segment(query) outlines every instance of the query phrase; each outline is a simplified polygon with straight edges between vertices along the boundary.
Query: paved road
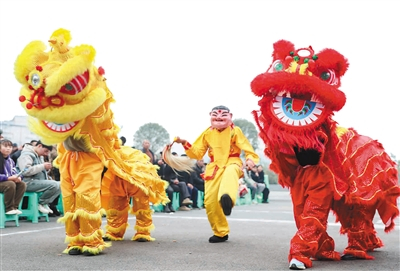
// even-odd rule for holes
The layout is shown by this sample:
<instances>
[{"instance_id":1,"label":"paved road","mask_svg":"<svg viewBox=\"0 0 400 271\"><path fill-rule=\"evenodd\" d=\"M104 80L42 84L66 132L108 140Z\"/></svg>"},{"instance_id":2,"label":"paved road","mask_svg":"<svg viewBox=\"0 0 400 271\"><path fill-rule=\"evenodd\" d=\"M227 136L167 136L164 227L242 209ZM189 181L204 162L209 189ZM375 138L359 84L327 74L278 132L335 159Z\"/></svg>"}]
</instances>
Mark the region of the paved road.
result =
<instances>
[{"instance_id":1,"label":"paved road","mask_svg":"<svg viewBox=\"0 0 400 271\"><path fill-rule=\"evenodd\" d=\"M134 217L130 217L130 226L123 241L115 242L99 256L91 257L66 255L61 253L64 249L64 226L55 222L57 218L51 218L50 222L41 221L37 225L22 220L19 227L15 227L12 222L7 222L6 228L0 230L0 270L288 270L287 256L290 240L296 230L293 221L291 203L288 192L272 185L269 204L236 206L229 218L231 230L228 242L216 244L208 244L208 239L212 234L204 210L181 211L174 214L154 213L155 229L152 236L157 240L149 243L132 242ZM376 230L386 246L371 253L376 260L339 261L335 262L315 261L312 270L399 270L400 249L399 218L396 222L396 229L388 234L384 233L382 224L376 216ZM335 239L337 251L343 251L347 242L346 237L339 234L339 225L330 216L328 230L329 234Z\"/></svg>"}]
</instances>

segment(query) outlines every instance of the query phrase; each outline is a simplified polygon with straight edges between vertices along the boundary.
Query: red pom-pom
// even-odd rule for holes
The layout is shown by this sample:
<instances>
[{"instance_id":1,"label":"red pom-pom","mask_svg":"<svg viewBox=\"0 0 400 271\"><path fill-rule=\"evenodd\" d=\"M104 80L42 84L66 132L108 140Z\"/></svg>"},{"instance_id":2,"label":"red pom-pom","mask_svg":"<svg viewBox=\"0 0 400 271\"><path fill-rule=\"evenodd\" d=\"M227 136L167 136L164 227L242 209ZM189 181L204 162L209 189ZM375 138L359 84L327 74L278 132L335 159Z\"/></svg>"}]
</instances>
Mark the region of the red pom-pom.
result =
<instances>
[{"instance_id":1,"label":"red pom-pom","mask_svg":"<svg viewBox=\"0 0 400 271\"><path fill-rule=\"evenodd\" d=\"M103 67L99 67L98 69L98 73L101 75L104 75L105 73L105 71Z\"/></svg>"},{"instance_id":2,"label":"red pom-pom","mask_svg":"<svg viewBox=\"0 0 400 271\"><path fill-rule=\"evenodd\" d=\"M27 82L29 79L29 75L26 75L25 78Z\"/></svg>"},{"instance_id":3,"label":"red pom-pom","mask_svg":"<svg viewBox=\"0 0 400 271\"><path fill-rule=\"evenodd\" d=\"M31 109L33 107L32 103L27 103L26 106L27 109Z\"/></svg>"},{"instance_id":4,"label":"red pom-pom","mask_svg":"<svg viewBox=\"0 0 400 271\"><path fill-rule=\"evenodd\" d=\"M22 95L19 97L19 101L22 102L24 102L26 99L26 97Z\"/></svg>"},{"instance_id":5,"label":"red pom-pom","mask_svg":"<svg viewBox=\"0 0 400 271\"><path fill-rule=\"evenodd\" d=\"M36 70L38 71L42 71L44 69L40 66L36 66Z\"/></svg>"},{"instance_id":6,"label":"red pom-pom","mask_svg":"<svg viewBox=\"0 0 400 271\"><path fill-rule=\"evenodd\" d=\"M29 84L29 89L32 90L34 90L34 88L30 85Z\"/></svg>"}]
</instances>

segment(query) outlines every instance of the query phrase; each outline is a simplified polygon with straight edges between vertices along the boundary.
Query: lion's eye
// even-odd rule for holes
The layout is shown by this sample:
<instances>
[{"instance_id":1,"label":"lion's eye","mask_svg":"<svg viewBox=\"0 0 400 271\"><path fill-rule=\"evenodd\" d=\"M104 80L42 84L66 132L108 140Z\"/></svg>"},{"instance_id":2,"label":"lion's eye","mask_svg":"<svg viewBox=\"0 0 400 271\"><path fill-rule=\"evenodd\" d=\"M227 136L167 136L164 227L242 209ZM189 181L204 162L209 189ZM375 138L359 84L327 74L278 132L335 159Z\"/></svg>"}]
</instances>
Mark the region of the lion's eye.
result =
<instances>
[{"instance_id":1,"label":"lion's eye","mask_svg":"<svg viewBox=\"0 0 400 271\"><path fill-rule=\"evenodd\" d=\"M276 61L273 65L274 70L277 71L282 71L283 69L283 63L282 65L281 61Z\"/></svg>"},{"instance_id":2,"label":"lion's eye","mask_svg":"<svg viewBox=\"0 0 400 271\"><path fill-rule=\"evenodd\" d=\"M324 72L322 72L320 76L320 77L323 81L327 81L329 80L331 76L330 72L326 71Z\"/></svg>"},{"instance_id":3,"label":"lion's eye","mask_svg":"<svg viewBox=\"0 0 400 271\"><path fill-rule=\"evenodd\" d=\"M284 67L282 62L280 61L282 60L275 60L272 64L268 71L268 73L278 72L283 71Z\"/></svg>"},{"instance_id":4,"label":"lion's eye","mask_svg":"<svg viewBox=\"0 0 400 271\"><path fill-rule=\"evenodd\" d=\"M338 85L339 83L339 82L338 78L337 78L334 70L328 69L327 70L322 72L320 75L320 79L331 85Z\"/></svg>"},{"instance_id":5,"label":"lion's eye","mask_svg":"<svg viewBox=\"0 0 400 271\"><path fill-rule=\"evenodd\" d=\"M33 75L32 73L31 79L32 85L35 87L39 86L40 82L40 76L38 74L34 73Z\"/></svg>"}]
</instances>

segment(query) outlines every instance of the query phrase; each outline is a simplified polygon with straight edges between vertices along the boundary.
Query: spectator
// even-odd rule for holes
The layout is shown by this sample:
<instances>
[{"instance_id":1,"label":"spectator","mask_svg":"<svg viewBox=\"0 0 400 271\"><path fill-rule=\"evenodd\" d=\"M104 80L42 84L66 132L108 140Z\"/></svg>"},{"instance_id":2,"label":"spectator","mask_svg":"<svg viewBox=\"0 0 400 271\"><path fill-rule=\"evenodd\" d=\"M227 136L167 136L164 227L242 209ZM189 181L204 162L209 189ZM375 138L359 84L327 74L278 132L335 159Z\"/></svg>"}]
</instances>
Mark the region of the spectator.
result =
<instances>
[{"instance_id":1,"label":"spectator","mask_svg":"<svg viewBox=\"0 0 400 271\"><path fill-rule=\"evenodd\" d=\"M262 197L262 203L268 203L269 201L269 195L270 191L268 187L267 188L267 183L265 181L265 175L263 169L264 168L260 165L259 164L257 168L258 172L259 178L265 185L265 187L263 191L262 192L263 196Z\"/></svg>"},{"instance_id":2,"label":"spectator","mask_svg":"<svg viewBox=\"0 0 400 271\"><path fill-rule=\"evenodd\" d=\"M12 160L13 160L15 164L17 164L17 160L19 157L25 144L29 144L31 143L26 143L24 144L20 147L19 147L17 151L13 152L10 156Z\"/></svg>"},{"instance_id":3,"label":"spectator","mask_svg":"<svg viewBox=\"0 0 400 271\"><path fill-rule=\"evenodd\" d=\"M258 202L256 198L257 197L261 199L262 199L262 193L264 190L266 186L264 182L264 175L262 170L262 177L258 170L258 166L252 168L250 173L251 179L254 181L254 185L256 189L252 191L252 202L256 204Z\"/></svg>"},{"instance_id":4,"label":"spectator","mask_svg":"<svg viewBox=\"0 0 400 271\"><path fill-rule=\"evenodd\" d=\"M123 136L120 137L121 143L121 145L124 146L126 142L126 138Z\"/></svg>"},{"instance_id":5,"label":"spectator","mask_svg":"<svg viewBox=\"0 0 400 271\"><path fill-rule=\"evenodd\" d=\"M49 205L50 209L54 212L49 216L59 216L61 215L57 207L59 201L60 195L56 197ZM49 172L49 176L50 176L52 180L54 180L58 182L60 182L60 173L59 168L55 167L52 167L51 171ZM57 145L53 145L53 148L51 152L50 153L49 158L51 163L55 160L58 154L57 151Z\"/></svg>"},{"instance_id":6,"label":"spectator","mask_svg":"<svg viewBox=\"0 0 400 271\"><path fill-rule=\"evenodd\" d=\"M31 140L30 143L30 145L35 146L37 145L38 141L39 140Z\"/></svg>"},{"instance_id":7,"label":"spectator","mask_svg":"<svg viewBox=\"0 0 400 271\"><path fill-rule=\"evenodd\" d=\"M192 177L194 174L184 171L177 171L177 174L179 181L182 181L186 183L190 197L193 203L192 205L192 209L196 209L196 210L200 209L198 205L198 190L194 185L193 177ZM182 154L181 156L190 159L186 154Z\"/></svg>"},{"instance_id":8,"label":"spectator","mask_svg":"<svg viewBox=\"0 0 400 271\"><path fill-rule=\"evenodd\" d=\"M149 156L151 164L157 164L156 158L153 152L150 148L151 145L149 140L145 139L142 143L142 152Z\"/></svg>"},{"instance_id":9,"label":"spectator","mask_svg":"<svg viewBox=\"0 0 400 271\"><path fill-rule=\"evenodd\" d=\"M48 173L52 168L52 164L49 162L44 162L44 156L48 156L53 147L44 144L39 140L36 146L26 145L23 149L20 156L17 161L17 166L21 171L23 170L24 181L27 185L26 191L31 192L43 192L39 199L39 203L38 208L40 212L47 214L53 212L48 205L54 201L56 197L60 195L60 183L54 180L49 179Z\"/></svg>"},{"instance_id":10,"label":"spectator","mask_svg":"<svg viewBox=\"0 0 400 271\"><path fill-rule=\"evenodd\" d=\"M18 144L14 143L12 145L12 150L10 155L14 154L15 152L19 150Z\"/></svg>"},{"instance_id":11,"label":"spectator","mask_svg":"<svg viewBox=\"0 0 400 271\"><path fill-rule=\"evenodd\" d=\"M26 183L23 182L16 169L14 161L10 158L10 154L12 150L12 141L3 138L0 142L0 192L4 194L4 199L5 211L7 215L18 215L22 214L18 207L24 194L26 190Z\"/></svg>"},{"instance_id":12,"label":"spectator","mask_svg":"<svg viewBox=\"0 0 400 271\"><path fill-rule=\"evenodd\" d=\"M194 165L194 171L192 175L193 183L194 186L200 191L204 192L204 180L202 176L203 176L205 167L205 164L203 159L200 159L199 161L198 159Z\"/></svg>"},{"instance_id":13,"label":"spectator","mask_svg":"<svg viewBox=\"0 0 400 271\"><path fill-rule=\"evenodd\" d=\"M159 167L159 170L158 168L157 172L161 179L165 180L164 173L165 163L163 159L162 158L162 152L160 152L160 157L157 161L157 163Z\"/></svg>"},{"instance_id":14,"label":"spectator","mask_svg":"<svg viewBox=\"0 0 400 271\"><path fill-rule=\"evenodd\" d=\"M164 170L164 174L165 180L169 182L169 186L166 191L170 200L170 202L165 208L167 213L168 209L169 208L172 212L173 208L172 206L173 196L173 192L179 192L180 197L179 198L179 210L182 211L188 211L192 210L187 206L193 204L192 200L190 200L190 194L188 190L188 188L185 182L179 180L177 175L173 169L167 164L166 163ZM173 151L172 155L177 155L177 153Z\"/></svg>"}]
</instances>

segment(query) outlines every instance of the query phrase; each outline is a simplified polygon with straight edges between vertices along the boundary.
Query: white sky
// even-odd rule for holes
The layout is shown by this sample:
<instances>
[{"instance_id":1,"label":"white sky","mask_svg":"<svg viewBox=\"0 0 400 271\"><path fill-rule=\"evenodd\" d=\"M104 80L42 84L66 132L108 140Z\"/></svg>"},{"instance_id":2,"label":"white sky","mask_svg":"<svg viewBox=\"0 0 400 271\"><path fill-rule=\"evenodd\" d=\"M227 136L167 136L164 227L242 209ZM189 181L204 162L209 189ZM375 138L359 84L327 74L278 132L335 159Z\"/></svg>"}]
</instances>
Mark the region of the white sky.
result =
<instances>
[{"instance_id":1,"label":"white sky","mask_svg":"<svg viewBox=\"0 0 400 271\"><path fill-rule=\"evenodd\" d=\"M262 1L242 0L221 1L215 0L204 1L184 0L180 1L160 0L131 1L113 0L44 1L0 0L0 120L10 120L16 115L26 115L18 100L20 87L13 74L14 61L26 45L33 40L40 40L46 43L53 31L62 27L71 31L72 37L71 46L86 44L93 45L97 52L95 65L104 67L108 85L117 100L113 107L116 122L122 129L121 134L127 138L129 146L133 143L133 135L141 125L151 122L161 124L169 133L172 138L177 135L193 142L209 124L208 113L213 106L222 104L230 107L234 118L243 118L253 122L251 111L259 109L257 104L258 100L250 91L250 83L254 77L266 70L271 62L272 44L281 38L294 42L296 48L312 46L316 52L328 47L336 50L348 58L351 67L342 79L342 90L347 94L347 102L344 108L334 116L340 126L353 127L361 133L379 140L389 152L400 158L399 121L399 57L400 1L381 0L371 1L304 1L266 0Z\"/></svg>"}]
</instances>

